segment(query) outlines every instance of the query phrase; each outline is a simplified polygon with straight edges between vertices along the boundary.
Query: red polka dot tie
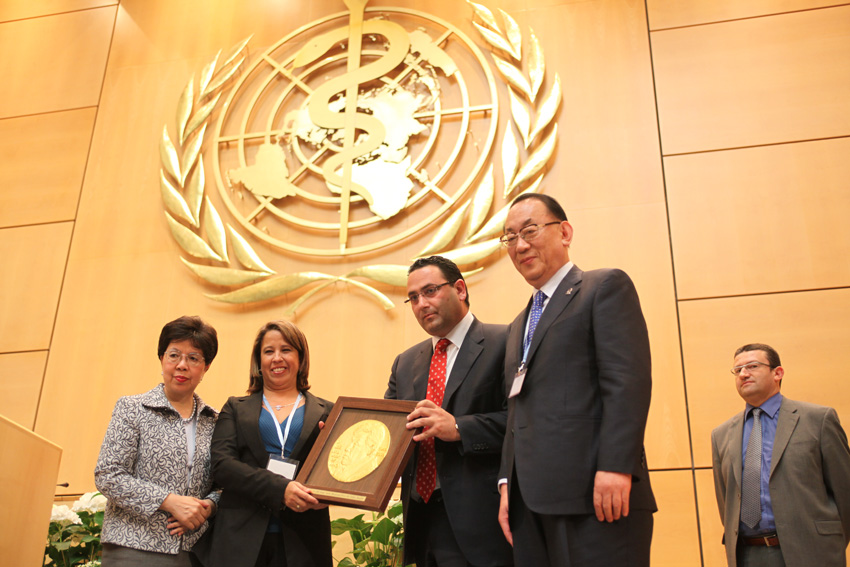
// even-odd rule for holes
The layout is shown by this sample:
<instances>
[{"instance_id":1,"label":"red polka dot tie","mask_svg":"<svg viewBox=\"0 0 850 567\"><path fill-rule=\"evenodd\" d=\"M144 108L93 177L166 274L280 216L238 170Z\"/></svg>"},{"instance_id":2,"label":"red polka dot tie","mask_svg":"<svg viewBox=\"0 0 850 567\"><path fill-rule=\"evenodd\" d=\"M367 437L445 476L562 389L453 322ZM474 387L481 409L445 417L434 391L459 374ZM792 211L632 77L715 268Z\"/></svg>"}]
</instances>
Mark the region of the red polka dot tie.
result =
<instances>
[{"instance_id":1,"label":"red polka dot tie","mask_svg":"<svg viewBox=\"0 0 850 567\"><path fill-rule=\"evenodd\" d=\"M416 477L416 489L423 501L427 503L435 489L436 483L436 460L434 444L434 437L419 442ZM426 398L440 407L444 398L446 378L447 348L450 343L448 339L443 338L437 342L432 358L430 367Z\"/></svg>"}]
</instances>

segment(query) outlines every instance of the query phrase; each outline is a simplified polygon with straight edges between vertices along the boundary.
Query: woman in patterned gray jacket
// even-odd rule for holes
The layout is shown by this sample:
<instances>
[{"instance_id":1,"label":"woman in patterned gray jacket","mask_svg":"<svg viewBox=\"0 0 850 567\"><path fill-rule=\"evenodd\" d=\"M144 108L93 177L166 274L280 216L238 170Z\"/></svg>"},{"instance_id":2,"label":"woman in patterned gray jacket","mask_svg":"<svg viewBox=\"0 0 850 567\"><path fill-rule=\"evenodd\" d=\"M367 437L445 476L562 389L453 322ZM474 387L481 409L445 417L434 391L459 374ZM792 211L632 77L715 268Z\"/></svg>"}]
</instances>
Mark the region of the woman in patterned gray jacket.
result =
<instances>
[{"instance_id":1,"label":"woman in patterned gray jacket","mask_svg":"<svg viewBox=\"0 0 850 567\"><path fill-rule=\"evenodd\" d=\"M210 443L217 413L194 393L216 355L218 347L216 330L198 317L183 316L165 325L159 338L158 355L161 362L163 382L144 394L119 398L117 402L102 445L95 471L95 485L108 500L102 532L103 566L187 566L198 563L188 552L208 527L208 518L214 513L219 494L212 491L212 477L210 467Z\"/></svg>"}]
</instances>

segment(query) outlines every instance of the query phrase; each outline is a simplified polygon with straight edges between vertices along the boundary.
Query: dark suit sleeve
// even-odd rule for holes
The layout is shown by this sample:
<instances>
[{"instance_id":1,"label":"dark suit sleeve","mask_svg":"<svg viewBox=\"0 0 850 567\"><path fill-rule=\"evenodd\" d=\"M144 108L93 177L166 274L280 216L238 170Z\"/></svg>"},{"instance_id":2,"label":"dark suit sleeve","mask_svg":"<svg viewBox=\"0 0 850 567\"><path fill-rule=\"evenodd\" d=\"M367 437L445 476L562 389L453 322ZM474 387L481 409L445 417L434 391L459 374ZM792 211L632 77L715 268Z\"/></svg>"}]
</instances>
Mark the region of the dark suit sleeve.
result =
<instances>
[{"instance_id":1,"label":"dark suit sleeve","mask_svg":"<svg viewBox=\"0 0 850 567\"><path fill-rule=\"evenodd\" d=\"M507 418L507 402L505 392L504 367L504 352L507 335L507 326L488 326L484 325L484 348L498 354L495 365L485 367L488 375L482 383L487 384L485 392L476 392L486 403L477 402L476 406L487 411L455 416L461 439L457 446L462 455L500 454L504 440Z\"/></svg>"},{"instance_id":2,"label":"dark suit sleeve","mask_svg":"<svg viewBox=\"0 0 850 567\"><path fill-rule=\"evenodd\" d=\"M384 395L384 399L398 399L397 394L397 371L400 357L398 355L394 361L392 367L391 376L390 376L387 389Z\"/></svg>"},{"instance_id":3,"label":"dark suit sleeve","mask_svg":"<svg viewBox=\"0 0 850 567\"><path fill-rule=\"evenodd\" d=\"M844 531L845 542L850 541L850 451L846 435L839 421L837 414L831 407L826 413L822 426L821 437L821 446L825 484L828 491L835 501Z\"/></svg>"},{"instance_id":4,"label":"dark suit sleeve","mask_svg":"<svg viewBox=\"0 0 850 567\"><path fill-rule=\"evenodd\" d=\"M648 333L636 290L630 278L620 270L610 270L600 283L592 308L593 339L597 355L598 383L602 404L602 418L597 470L625 473L633 473L634 462L640 462L651 393L651 366Z\"/></svg>"},{"instance_id":5,"label":"dark suit sleeve","mask_svg":"<svg viewBox=\"0 0 850 567\"><path fill-rule=\"evenodd\" d=\"M502 371L508 373L502 393L505 397L514 378L517 367L517 361L513 349L518 346L520 325L524 328L525 312L521 312L512 323L508 326L505 360ZM510 480L513 471L514 453L513 416L512 411L507 411L504 440L502 446L501 463L498 478ZM506 406L510 405L512 401L508 400Z\"/></svg>"},{"instance_id":6,"label":"dark suit sleeve","mask_svg":"<svg viewBox=\"0 0 850 567\"><path fill-rule=\"evenodd\" d=\"M507 416L506 404L500 411L459 416L455 417L461 438L458 448L462 455L480 454L500 454L504 438Z\"/></svg>"},{"instance_id":7,"label":"dark suit sleeve","mask_svg":"<svg viewBox=\"0 0 850 567\"><path fill-rule=\"evenodd\" d=\"M238 409L234 398L230 398L219 415L211 442L211 460L213 473L216 483L226 491L230 491L260 504L273 511L281 510L285 491L290 480L265 469L266 463L256 463L247 446L244 437L245 432L240 431L237 417Z\"/></svg>"}]
</instances>

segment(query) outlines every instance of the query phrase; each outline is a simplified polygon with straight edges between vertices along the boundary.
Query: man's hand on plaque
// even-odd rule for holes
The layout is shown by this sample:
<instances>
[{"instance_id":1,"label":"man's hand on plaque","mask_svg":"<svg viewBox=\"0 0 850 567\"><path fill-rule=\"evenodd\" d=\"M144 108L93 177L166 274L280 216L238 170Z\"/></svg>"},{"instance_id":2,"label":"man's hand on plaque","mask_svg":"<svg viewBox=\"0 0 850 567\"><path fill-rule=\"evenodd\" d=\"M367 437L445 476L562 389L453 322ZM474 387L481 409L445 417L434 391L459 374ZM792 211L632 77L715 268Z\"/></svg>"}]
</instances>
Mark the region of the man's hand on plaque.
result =
<instances>
[{"instance_id":1,"label":"man's hand on plaque","mask_svg":"<svg viewBox=\"0 0 850 567\"><path fill-rule=\"evenodd\" d=\"M423 431L413 437L413 440L418 442L433 437L449 442L460 441L460 436L454 416L427 399L419 402L413 412L408 415L407 429L423 428Z\"/></svg>"}]
</instances>

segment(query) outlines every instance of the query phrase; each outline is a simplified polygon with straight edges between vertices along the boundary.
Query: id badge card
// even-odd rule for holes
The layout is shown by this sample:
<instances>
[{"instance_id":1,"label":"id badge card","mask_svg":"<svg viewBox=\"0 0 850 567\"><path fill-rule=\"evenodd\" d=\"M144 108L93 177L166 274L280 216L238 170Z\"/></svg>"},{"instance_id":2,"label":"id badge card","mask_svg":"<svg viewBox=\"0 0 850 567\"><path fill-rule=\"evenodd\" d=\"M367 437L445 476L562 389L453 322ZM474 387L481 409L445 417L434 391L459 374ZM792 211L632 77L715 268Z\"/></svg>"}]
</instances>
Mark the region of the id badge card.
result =
<instances>
[{"instance_id":1,"label":"id badge card","mask_svg":"<svg viewBox=\"0 0 850 567\"><path fill-rule=\"evenodd\" d=\"M515 375L508 397L512 398L519 394L522 388L526 374L527 369L524 363L518 369Z\"/></svg>"},{"instance_id":2,"label":"id badge card","mask_svg":"<svg viewBox=\"0 0 850 567\"><path fill-rule=\"evenodd\" d=\"M274 473L282 476L290 480L294 480L295 478L297 469L300 462L296 460L283 457L275 454L271 454L267 467L268 470Z\"/></svg>"}]
</instances>

